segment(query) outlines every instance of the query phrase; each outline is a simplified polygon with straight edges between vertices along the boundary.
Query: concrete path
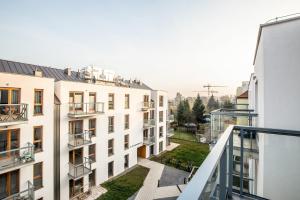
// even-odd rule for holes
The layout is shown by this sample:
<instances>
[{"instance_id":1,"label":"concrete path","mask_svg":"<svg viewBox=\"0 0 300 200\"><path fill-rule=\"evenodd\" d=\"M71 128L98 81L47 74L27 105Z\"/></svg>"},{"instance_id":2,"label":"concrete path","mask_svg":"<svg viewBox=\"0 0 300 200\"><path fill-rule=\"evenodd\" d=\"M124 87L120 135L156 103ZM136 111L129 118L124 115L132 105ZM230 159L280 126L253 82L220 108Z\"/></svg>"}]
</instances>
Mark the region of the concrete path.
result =
<instances>
[{"instance_id":1,"label":"concrete path","mask_svg":"<svg viewBox=\"0 0 300 200\"><path fill-rule=\"evenodd\" d=\"M144 184L139 191L135 199L138 200L153 200L154 198L154 194L155 194L158 183L158 181L160 178L164 168L164 165L157 162L151 161L147 159L139 158L138 163L140 165L149 168L150 170L145 180L144 179Z\"/></svg>"},{"instance_id":2,"label":"concrete path","mask_svg":"<svg viewBox=\"0 0 300 200\"><path fill-rule=\"evenodd\" d=\"M166 150L167 151L171 151L180 145L181 144L176 143L172 143L171 141L170 145L167 145Z\"/></svg>"},{"instance_id":3,"label":"concrete path","mask_svg":"<svg viewBox=\"0 0 300 200\"><path fill-rule=\"evenodd\" d=\"M135 198L135 200L151 200L165 198L170 198L179 196L180 192L184 189L185 185L179 185L179 189L176 184L174 185L162 187L158 187L158 182L162 177L164 170L166 173L166 167L169 172L171 167L169 167L157 162L152 161L147 159L139 158L138 163L140 165L149 168L150 170L147 176L144 181L144 184L138 192ZM174 176L181 174L175 170L177 170L178 169L172 168L172 171L175 172ZM179 182L176 178L175 182ZM169 177L164 177L167 178Z\"/></svg>"}]
</instances>

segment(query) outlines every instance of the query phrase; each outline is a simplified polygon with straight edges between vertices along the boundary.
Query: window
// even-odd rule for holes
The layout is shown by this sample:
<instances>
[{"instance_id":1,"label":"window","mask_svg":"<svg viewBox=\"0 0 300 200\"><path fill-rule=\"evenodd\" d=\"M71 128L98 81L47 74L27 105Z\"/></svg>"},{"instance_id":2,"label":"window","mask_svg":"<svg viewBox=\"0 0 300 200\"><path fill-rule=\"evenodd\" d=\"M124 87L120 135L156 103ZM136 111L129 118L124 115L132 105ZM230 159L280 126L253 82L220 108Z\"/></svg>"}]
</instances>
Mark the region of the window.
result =
<instances>
[{"instance_id":1,"label":"window","mask_svg":"<svg viewBox=\"0 0 300 200\"><path fill-rule=\"evenodd\" d=\"M150 137L154 137L154 128L150 128Z\"/></svg>"},{"instance_id":2,"label":"window","mask_svg":"<svg viewBox=\"0 0 300 200\"><path fill-rule=\"evenodd\" d=\"M110 93L108 99L108 109L110 110L114 109L114 94L112 93Z\"/></svg>"},{"instance_id":3,"label":"window","mask_svg":"<svg viewBox=\"0 0 300 200\"><path fill-rule=\"evenodd\" d=\"M126 114L125 117L125 127L123 128L128 129L129 129L129 114Z\"/></svg>"},{"instance_id":4,"label":"window","mask_svg":"<svg viewBox=\"0 0 300 200\"><path fill-rule=\"evenodd\" d=\"M43 114L43 90L39 89L35 89L34 92L34 115L39 115Z\"/></svg>"},{"instance_id":5,"label":"window","mask_svg":"<svg viewBox=\"0 0 300 200\"><path fill-rule=\"evenodd\" d=\"M93 119L89 119L89 129L91 136L96 136L96 119L95 118Z\"/></svg>"},{"instance_id":6,"label":"window","mask_svg":"<svg viewBox=\"0 0 300 200\"><path fill-rule=\"evenodd\" d=\"M96 184L96 169L92 170L92 172L93 173L89 174L89 182L91 186L95 186Z\"/></svg>"},{"instance_id":7,"label":"window","mask_svg":"<svg viewBox=\"0 0 300 200\"><path fill-rule=\"evenodd\" d=\"M15 199L19 198L17 196L9 197L10 196L14 194L19 192L19 186L20 170L14 170L0 175L0 194L1 199ZM9 198L4 198L7 197Z\"/></svg>"},{"instance_id":8,"label":"window","mask_svg":"<svg viewBox=\"0 0 300 200\"><path fill-rule=\"evenodd\" d=\"M83 101L84 97L83 92L70 92L69 95L69 111L73 112L78 111L83 111Z\"/></svg>"},{"instance_id":9,"label":"window","mask_svg":"<svg viewBox=\"0 0 300 200\"><path fill-rule=\"evenodd\" d=\"M89 112L95 112L96 110L96 93L89 93Z\"/></svg>"},{"instance_id":10,"label":"window","mask_svg":"<svg viewBox=\"0 0 300 200\"><path fill-rule=\"evenodd\" d=\"M0 160L2 160L10 157L10 153L9 152L5 153L4 152L19 148L20 140L20 136L19 131L20 133L19 129L15 129L13 130L0 130Z\"/></svg>"},{"instance_id":11,"label":"window","mask_svg":"<svg viewBox=\"0 0 300 200\"><path fill-rule=\"evenodd\" d=\"M124 156L124 169L127 169L129 166L129 154L128 154Z\"/></svg>"},{"instance_id":12,"label":"window","mask_svg":"<svg viewBox=\"0 0 300 200\"><path fill-rule=\"evenodd\" d=\"M109 162L108 165L108 177L112 177L114 173L114 162L112 161L113 162Z\"/></svg>"},{"instance_id":13,"label":"window","mask_svg":"<svg viewBox=\"0 0 300 200\"><path fill-rule=\"evenodd\" d=\"M124 136L124 148L125 150L129 149L129 134L128 134Z\"/></svg>"},{"instance_id":14,"label":"window","mask_svg":"<svg viewBox=\"0 0 300 200\"><path fill-rule=\"evenodd\" d=\"M114 153L114 141L115 140L111 139L109 140L108 141L108 156L112 156Z\"/></svg>"},{"instance_id":15,"label":"window","mask_svg":"<svg viewBox=\"0 0 300 200\"><path fill-rule=\"evenodd\" d=\"M162 152L163 150L163 141L159 142L159 152Z\"/></svg>"},{"instance_id":16,"label":"window","mask_svg":"<svg viewBox=\"0 0 300 200\"><path fill-rule=\"evenodd\" d=\"M125 94L125 109L129 109L130 105L130 98L129 94Z\"/></svg>"},{"instance_id":17,"label":"window","mask_svg":"<svg viewBox=\"0 0 300 200\"><path fill-rule=\"evenodd\" d=\"M150 113L150 119L154 119L154 110L151 110Z\"/></svg>"},{"instance_id":18,"label":"window","mask_svg":"<svg viewBox=\"0 0 300 200\"><path fill-rule=\"evenodd\" d=\"M111 116L109 117L108 118L108 132L110 133L114 132L114 118L115 117Z\"/></svg>"},{"instance_id":19,"label":"window","mask_svg":"<svg viewBox=\"0 0 300 200\"><path fill-rule=\"evenodd\" d=\"M90 144L88 150L89 158L92 162L96 162L96 145L94 144L91 145Z\"/></svg>"},{"instance_id":20,"label":"window","mask_svg":"<svg viewBox=\"0 0 300 200\"><path fill-rule=\"evenodd\" d=\"M34 141L33 139L34 151L35 153L40 152L43 150L43 127L41 126L36 126L38 127L34 127L34 137L33 135Z\"/></svg>"},{"instance_id":21,"label":"window","mask_svg":"<svg viewBox=\"0 0 300 200\"><path fill-rule=\"evenodd\" d=\"M160 126L159 129L159 137L163 137L163 126Z\"/></svg>"},{"instance_id":22,"label":"window","mask_svg":"<svg viewBox=\"0 0 300 200\"><path fill-rule=\"evenodd\" d=\"M35 190L39 189L43 187L43 171L42 162L34 164L34 168L33 177L34 175L33 179L33 183Z\"/></svg>"},{"instance_id":23,"label":"window","mask_svg":"<svg viewBox=\"0 0 300 200\"><path fill-rule=\"evenodd\" d=\"M159 96L159 106L162 107L163 107L163 103L164 99L163 96Z\"/></svg>"},{"instance_id":24,"label":"window","mask_svg":"<svg viewBox=\"0 0 300 200\"><path fill-rule=\"evenodd\" d=\"M163 111L159 111L159 122L163 122Z\"/></svg>"}]
</instances>

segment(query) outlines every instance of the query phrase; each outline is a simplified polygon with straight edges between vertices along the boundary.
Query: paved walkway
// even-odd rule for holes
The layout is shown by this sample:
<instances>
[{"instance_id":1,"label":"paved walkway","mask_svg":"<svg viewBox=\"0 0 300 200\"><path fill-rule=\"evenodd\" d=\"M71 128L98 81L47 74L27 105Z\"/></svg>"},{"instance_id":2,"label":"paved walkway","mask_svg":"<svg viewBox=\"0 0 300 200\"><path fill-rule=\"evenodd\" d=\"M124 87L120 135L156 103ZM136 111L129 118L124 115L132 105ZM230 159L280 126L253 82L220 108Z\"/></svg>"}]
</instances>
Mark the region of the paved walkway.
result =
<instances>
[{"instance_id":1,"label":"paved walkway","mask_svg":"<svg viewBox=\"0 0 300 200\"><path fill-rule=\"evenodd\" d=\"M166 166L162 164L157 162L152 161L147 159L139 158L138 163L140 165L149 168L150 170L145 180L144 179L144 184L138 192L135 198L135 200L150 200L162 198L176 197L181 193L176 185L162 187L158 187L158 180L162 178L161 177ZM179 186L181 190L184 188L184 185Z\"/></svg>"},{"instance_id":2,"label":"paved walkway","mask_svg":"<svg viewBox=\"0 0 300 200\"><path fill-rule=\"evenodd\" d=\"M171 151L180 145L181 144L176 143L172 143L171 141L170 145L167 145L166 150L167 151Z\"/></svg>"},{"instance_id":3,"label":"paved walkway","mask_svg":"<svg viewBox=\"0 0 300 200\"><path fill-rule=\"evenodd\" d=\"M140 165L149 168L150 170L145 180L144 179L144 184L139 191L135 199L138 200L152 200L154 199L154 195L158 184L158 181L160 178L164 168L164 165L157 162L151 161L147 159L139 158L138 163Z\"/></svg>"}]
</instances>

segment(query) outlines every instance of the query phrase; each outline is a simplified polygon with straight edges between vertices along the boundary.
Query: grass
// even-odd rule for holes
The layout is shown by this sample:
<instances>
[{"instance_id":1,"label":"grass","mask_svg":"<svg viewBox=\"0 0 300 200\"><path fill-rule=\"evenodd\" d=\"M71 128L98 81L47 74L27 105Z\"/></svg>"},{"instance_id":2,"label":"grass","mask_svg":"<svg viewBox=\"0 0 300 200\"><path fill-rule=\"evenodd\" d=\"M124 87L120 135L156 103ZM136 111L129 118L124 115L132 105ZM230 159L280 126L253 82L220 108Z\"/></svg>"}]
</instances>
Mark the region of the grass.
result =
<instances>
[{"instance_id":1,"label":"grass","mask_svg":"<svg viewBox=\"0 0 300 200\"><path fill-rule=\"evenodd\" d=\"M197 140L195 134L191 133L184 132L179 130L175 130L177 131L174 131L174 135L171 137L177 139L186 140L190 141L197 142Z\"/></svg>"},{"instance_id":2,"label":"grass","mask_svg":"<svg viewBox=\"0 0 300 200\"><path fill-rule=\"evenodd\" d=\"M101 195L97 200L125 200L132 196L135 193L142 187L144 180L147 175L149 171L149 169L141 166L137 166L137 167L133 169L127 173L115 179L106 182L102 184L101 185L108 190L105 194Z\"/></svg>"},{"instance_id":3,"label":"grass","mask_svg":"<svg viewBox=\"0 0 300 200\"><path fill-rule=\"evenodd\" d=\"M167 151L163 153L158 156L153 157L152 160L180 169L187 171L189 171L187 165L188 167L190 163L194 166L200 166L205 159L209 153L209 148L208 144L204 144L191 141L183 140L179 139L171 138L171 142L178 143L181 145L171 151Z\"/></svg>"}]
</instances>

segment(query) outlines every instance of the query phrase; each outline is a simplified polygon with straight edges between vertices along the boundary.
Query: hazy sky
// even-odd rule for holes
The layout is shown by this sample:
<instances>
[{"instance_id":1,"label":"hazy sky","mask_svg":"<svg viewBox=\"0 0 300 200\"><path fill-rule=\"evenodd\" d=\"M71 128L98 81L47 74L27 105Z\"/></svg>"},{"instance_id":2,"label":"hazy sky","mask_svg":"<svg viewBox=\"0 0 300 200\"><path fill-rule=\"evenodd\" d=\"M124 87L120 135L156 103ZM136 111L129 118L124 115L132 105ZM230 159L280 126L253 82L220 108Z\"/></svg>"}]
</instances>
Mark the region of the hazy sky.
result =
<instances>
[{"instance_id":1,"label":"hazy sky","mask_svg":"<svg viewBox=\"0 0 300 200\"><path fill-rule=\"evenodd\" d=\"M195 95L192 90L203 90L203 85L207 83L228 85L219 92L233 93L242 80L248 80L253 69L252 63L259 25L274 17L293 13L300 12L300 1L282 0L204 0L164 0L74 1L47 1L9 1L0 1L0 58L16 61L64 68L70 66L75 69L92 64L99 67L113 70L117 73L127 78L139 78L153 88L167 90L170 96L174 96L177 90L186 95Z\"/></svg>"}]
</instances>

